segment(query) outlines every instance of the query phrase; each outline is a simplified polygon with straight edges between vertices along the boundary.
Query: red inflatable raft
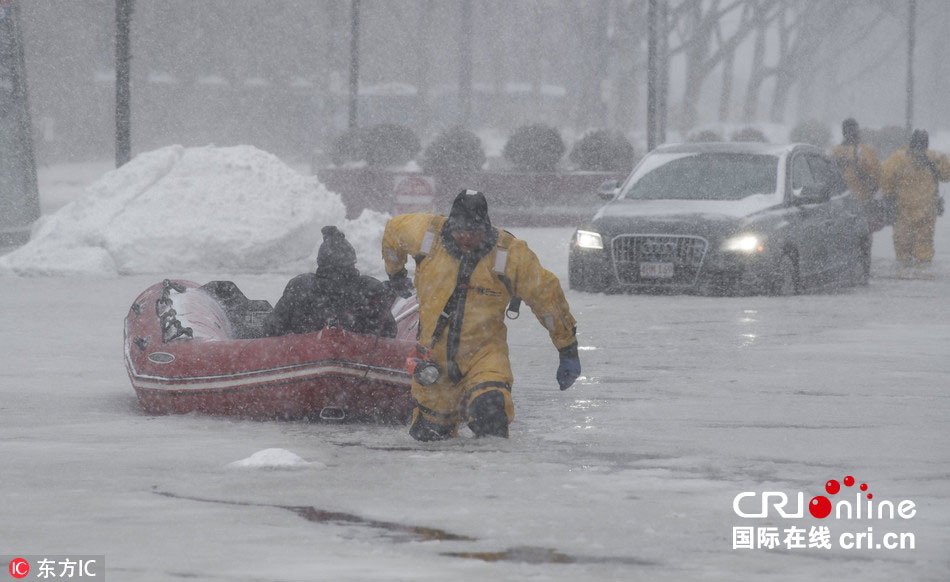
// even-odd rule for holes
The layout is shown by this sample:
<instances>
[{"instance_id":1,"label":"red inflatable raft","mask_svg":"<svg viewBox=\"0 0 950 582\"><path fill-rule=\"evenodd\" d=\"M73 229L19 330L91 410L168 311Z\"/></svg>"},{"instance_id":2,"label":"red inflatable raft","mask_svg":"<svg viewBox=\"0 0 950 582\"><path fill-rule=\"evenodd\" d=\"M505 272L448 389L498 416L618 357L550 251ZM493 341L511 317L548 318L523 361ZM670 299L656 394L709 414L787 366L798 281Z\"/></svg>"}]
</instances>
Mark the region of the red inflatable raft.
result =
<instances>
[{"instance_id":1,"label":"red inflatable raft","mask_svg":"<svg viewBox=\"0 0 950 582\"><path fill-rule=\"evenodd\" d=\"M174 414L194 412L255 418L318 418L340 420L352 418L399 422L406 421L411 411L410 380L404 361L414 346L418 319L416 299L398 300L392 308L399 328L396 339L360 334L329 327L316 333L259 338L263 319L272 308L268 301L248 300L232 281L214 281L202 286L189 281L165 280L146 289L133 303L125 319L125 361L131 383L144 410L153 414Z\"/></svg>"}]
</instances>

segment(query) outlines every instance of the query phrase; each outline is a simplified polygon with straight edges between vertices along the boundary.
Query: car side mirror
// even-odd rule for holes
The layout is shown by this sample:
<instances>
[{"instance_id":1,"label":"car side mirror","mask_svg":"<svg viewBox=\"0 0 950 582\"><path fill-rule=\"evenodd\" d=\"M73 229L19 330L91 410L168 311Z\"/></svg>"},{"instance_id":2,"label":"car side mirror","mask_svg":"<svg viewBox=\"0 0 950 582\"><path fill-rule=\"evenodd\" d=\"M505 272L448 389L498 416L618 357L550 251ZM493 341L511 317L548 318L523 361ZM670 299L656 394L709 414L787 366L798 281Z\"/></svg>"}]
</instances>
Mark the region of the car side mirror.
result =
<instances>
[{"instance_id":1,"label":"car side mirror","mask_svg":"<svg viewBox=\"0 0 950 582\"><path fill-rule=\"evenodd\" d=\"M830 191L825 185L809 185L802 188L801 192L794 196L795 203L799 205L824 203L830 200Z\"/></svg>"},{"instance_id":2,"label":"car side mirror","mask_svg":"<svg viewBox=\"0 0 950 582\"><path fill-rule=\"evenodd\" d=\"M609 179L601 183L597 190L597 194L601 199L608 200L613 200L617 196L619 188L619 181L616 179Z\"/></svg>"}]
</instances>

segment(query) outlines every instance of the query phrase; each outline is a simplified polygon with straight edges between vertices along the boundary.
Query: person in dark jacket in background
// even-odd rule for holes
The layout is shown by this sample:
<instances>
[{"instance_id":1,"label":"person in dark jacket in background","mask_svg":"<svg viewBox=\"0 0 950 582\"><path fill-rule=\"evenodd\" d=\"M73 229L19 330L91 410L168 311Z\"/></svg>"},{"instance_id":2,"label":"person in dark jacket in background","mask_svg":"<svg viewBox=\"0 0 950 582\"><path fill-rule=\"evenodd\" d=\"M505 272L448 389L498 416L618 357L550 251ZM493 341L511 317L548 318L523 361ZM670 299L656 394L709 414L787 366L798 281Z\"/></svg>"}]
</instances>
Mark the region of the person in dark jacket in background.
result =
<instances>
[{"instance_id":1,"label":"person in dark jacket in background","mask_svg":"<svg viewBox=\"0 0 950 582\"><path fill-rule=\"evenodd\" d=\"M394 296L388 286L373 277L361 275L355 266L357 261L355 249L345 238L345 234L334 226L326 226L321 230L324 239L318 251L316 272L297 275L287 285L282 296L264 322L264 336L274 336L317 332L328 325L359 333L395 337L396 323L390 309Z\"/></svg>"}]
</instances>

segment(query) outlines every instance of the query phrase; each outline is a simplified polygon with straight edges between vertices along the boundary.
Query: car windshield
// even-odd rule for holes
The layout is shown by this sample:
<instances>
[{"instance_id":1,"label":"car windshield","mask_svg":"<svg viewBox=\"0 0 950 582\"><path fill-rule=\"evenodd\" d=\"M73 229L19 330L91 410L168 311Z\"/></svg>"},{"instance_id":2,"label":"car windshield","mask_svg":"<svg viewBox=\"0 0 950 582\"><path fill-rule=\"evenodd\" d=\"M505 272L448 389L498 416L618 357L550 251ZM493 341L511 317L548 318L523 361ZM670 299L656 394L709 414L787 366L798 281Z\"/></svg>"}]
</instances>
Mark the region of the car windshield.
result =
<instances>
[{"instance_id":1,"label":"car windshield","mask_svg":"<svg viewBox=\"0 0 950 582\"><path fill-rule=\"evenodd\" d=\"M699 153L695 154L657 154L654 160L648 160L621 192L621 198L649 200L671 199L688 200L739 200L755 194L769 194L776 191L778 158L770 155L735 153Z\"/></svg>"}]
</instances>

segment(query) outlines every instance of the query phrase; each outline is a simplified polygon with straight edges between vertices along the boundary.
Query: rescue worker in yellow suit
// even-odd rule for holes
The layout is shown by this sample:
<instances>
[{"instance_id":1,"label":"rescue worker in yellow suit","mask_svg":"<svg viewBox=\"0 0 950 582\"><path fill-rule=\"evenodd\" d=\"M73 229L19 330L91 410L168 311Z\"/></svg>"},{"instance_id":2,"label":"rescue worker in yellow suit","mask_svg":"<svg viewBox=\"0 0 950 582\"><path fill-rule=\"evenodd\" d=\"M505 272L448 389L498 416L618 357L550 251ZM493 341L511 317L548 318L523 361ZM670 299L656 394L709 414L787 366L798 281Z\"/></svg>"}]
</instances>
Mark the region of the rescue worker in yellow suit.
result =
<instances>
[{"instance_id":1,"label":"rescue worker in yellow suit","mask_svg":"<svg viewBox=\"0 0 950 582\"><path fill-rule=\"evenodd\" d=\"M867 144L861 143L859 122L852 118L848 118L842 124L842 143L832 149L832 157L842 174L850 191L863 205L868 216L870 225L873 231L880 230L885 224L882 213L873 207L873 195L878 188L881 174L881 165L877 155L873 148Z\"/></svg>"},{"instance_id":2,"label":"rescue worker in yellow suit","mask_svg":"<svg viewBox=\"0 0 950 582\"><path fill-rule=\"evenodd\" d=\"M938 191L938 183L950 181L950 162L946 154L929 151L929 137L927 131L918 129L911 136L909 147L895 151L884 163L882 174L882 189L886 200L896 201L897 215L893 231L893 239L896 257L899 263L904 266L929 263L935 254L933 242L936 219L942 212L942 204Z\"/></svg>"},{"instance_id":3,"label":"rescue worker in yellow suit","mask_svg":"<svg viewBox=\"0 0 950 582\"><path fill-rule=\"evenodd\" d=\"M448 217L429 213L415 213L396 216L387 223L382 240L383 257L393 290L406 297L413 290L405 265L409 256L416 262L414 281L418 297L420 324L411 392L416 404L409 429L411 437L421 441L442 440L456 435L460 423L465 421L476 436L506 436L515 412L511 395L513 378L509 362L505 311L517 308L517 298L523 298L547 331L561 358L556 377L562 390L569 388L580 374L575 322L558 279L543 267L525 242L491 225L486 198L482 192L464 189L455 199ZM430 378L418 371L436 372Z\"/></svg>"}]
</instances>

